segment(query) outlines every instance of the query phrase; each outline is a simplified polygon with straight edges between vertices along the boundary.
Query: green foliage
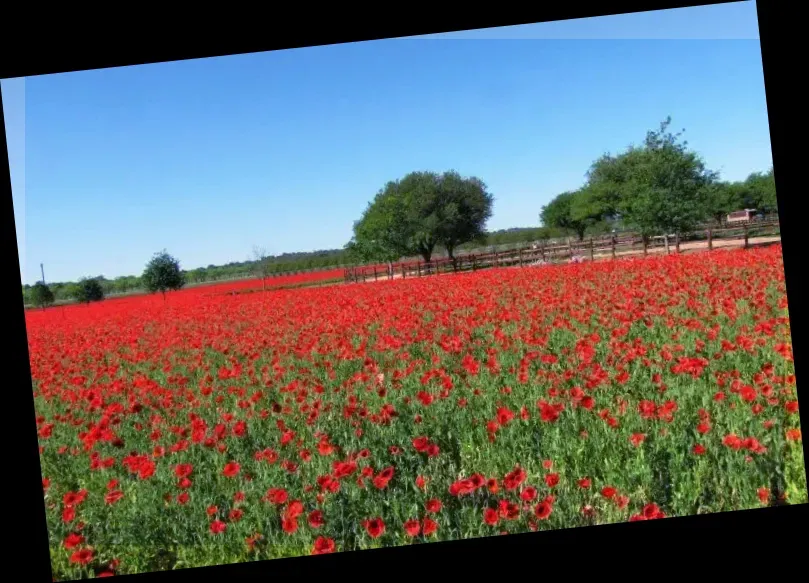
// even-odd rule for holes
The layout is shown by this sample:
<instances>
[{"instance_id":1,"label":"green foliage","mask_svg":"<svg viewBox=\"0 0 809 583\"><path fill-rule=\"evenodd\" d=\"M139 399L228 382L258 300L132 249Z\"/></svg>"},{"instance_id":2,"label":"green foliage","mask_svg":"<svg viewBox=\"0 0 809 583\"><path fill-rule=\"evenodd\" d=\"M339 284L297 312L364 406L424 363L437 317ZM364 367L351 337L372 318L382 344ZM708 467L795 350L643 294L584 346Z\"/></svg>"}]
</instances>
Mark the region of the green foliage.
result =
<instances>
[{"instance_id":1,"label":"green foliage","mask_svg":"<svg viewBox=\"0 0 809 583\"><path fill-rule=\"evenodd\" d=\"M425 261L429 261L436 247L440 245L452 256L457 248L465 243L483 240L485 222L490 218L493 198L482 181L476 177L464 178L454 171L439 174L432 172L412 172L399 180L390 182L378 193L354 226L354 236L345 249L353 259L363 261L395 261L405 256L420 255Z\"/></svg>"},{"instance_id":2,"label":"green foliage","mask_svg":"<svg viewBox=\"0 0 809 583\"><path fill-rule=\"evenodd\" d=\"M70 287L70 294L78 303L87 303L104 300L105 295L99 278L81 278L78 283L74 284Z\"/></svg>"},{"instance_id":3,"label":"green foliage","mask_svg":"<svg viewBox=\"0 0 809 583\"><path fill-rule=\"evenodd\" d=\"M185 284L185 278L183 272L181 271L179 261L163 250L155 255L147 265L141 278L146 289L153 293L159 291L165 296L166 291L173 290L180 290Z\"/></svg>"},{"instance_id":4,"label":"green foliage","mask_svg":"<svg viewBox=\"0 0 809 583\"><path fill-rule=\"evenodd\" d=\"M53 304L55 300L53 292L50 289L45 283L40 281L33 286L30 291L30 300L35 306L44 308Z\"/></svg>"},{"instance_id":5,"label":"green foliage","mask_svg":"<svg viewBox=\"0 0 809 583\"><path fill-rule=\"evenodd\" d=\"M709 185L705 190L705 209L707 216L720 224L724 222L728 214L735 211L743 209L749 206L746 202L744 185L739 183L720 182L716 182Z\"/></svg>"},{"instance_id":6,"label":"green foliage","mask_svg":"<svg viewBox=\"0 0 809 583\"><path fill-rule=\"evenodd\" d=\"M754 173L748 176L744 184L745 189L751 206L762 212L769 213L775 213L778 211L775 182L774 177L774 171L771 167L767 173Z\"/></svg>"},{"instance_id":7,"label":"green foliage","mask_svg":"<svg viewBox=\"0 0 809 583\"><path fill-rule=\"evenodd\" d=\"M582 195L580 191L578 192L566 192L557 196L549 203L542 207L540 217L544 226L557 229L564 231L571 231L577 235L580 240L584 238L585 232L592 221L589 217L575 218L572 213L573 203L576 198Z\"/></svg>"},{"instance_id":8,"label":"green foliage","mask_svg":"<svg viewBox=\"0 0 809 583\"><path fill-rule=\"evenodd\" d=\"M672 134L668 129L672 119L667 118L656 131L649 131L641 147L631 146L619 155L605 154L593 163L587 174L586 184L578 191L561 193L542 209L542 224L575 233L582 239L586 233L596 234L608 232L614 229L632 228L647 236L664 233L684 234L709 217L719 220L746 198L742 189L717 182L717 174L708 169L698 154L688 149L687 142L680 140L681 133ZM765 179L752 175L745 190L758 193L746 197L764 201L761 208L774 201L774 180L771 196Z\"/></svg>"}]
</instances>

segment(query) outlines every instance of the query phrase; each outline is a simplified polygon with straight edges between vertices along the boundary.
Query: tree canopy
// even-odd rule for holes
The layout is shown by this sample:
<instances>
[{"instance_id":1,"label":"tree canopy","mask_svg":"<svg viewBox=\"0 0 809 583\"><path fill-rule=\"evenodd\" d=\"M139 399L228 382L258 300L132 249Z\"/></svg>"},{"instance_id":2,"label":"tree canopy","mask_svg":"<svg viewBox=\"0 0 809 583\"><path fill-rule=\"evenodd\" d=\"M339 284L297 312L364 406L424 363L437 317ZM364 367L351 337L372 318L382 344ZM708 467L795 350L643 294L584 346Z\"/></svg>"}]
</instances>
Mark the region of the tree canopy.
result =
<instances>
[{"instance_id":1,"label":"tree canopy","mask_svg":"<svg viewBox=\"0 0 809 583\"><path fill-rule=\"evenodd\" d=\"M165 296L166 291L173 290L180 290L185 284L185 277L180 267L179 261L170 255L165 250L154 255L147 265L141 279L147 290L153 293L159 291Z\"/></svg>"},{"instance_id":2,"label":"tree canopy","mask_svg":"<svg viewBox=\"0 0 809 583\"><path fill-rule=\"evenodd\" d=\"M101 283L98 278L81 278L71 289L71 294L76 301L80 303L87 303L104 300L105 295Z\"/></svg>"},{"instance_id":3,"label":"tree canopy","mask_svg":"<svg viewBox=\"0 0 809 583\"><path fill-rule=\"evenodd\" d=\"M617 226L632 228L645 235L676 233L685 234L707 219L722 223L728 213L745 208L754 208L766 213L777 212L773 171L752 174L743 182L720 182L717 173L707 168L702 158L681 139L682 133L672 133L669 129L671 118L666 118L656 130L648 132L641 146L630 146L618 155L604 154L593 163L586 175L586 182L579 190L560 194L542 208L541 219L544 225L576 234L580 239L588 232L606 231Z\"/></svg>"},{"instance_id":4,"label":"tree canopy","mask_svg":"<svg viewBox=\"0 0 809 583\"><path fill-rule=\"evenodd\" d=\"M55 300L53 292L50 289L44 282L40 281L34 284L30 291L30 295L31 301L35 306L44 308L53 304Z\"/></svg>"},{"instance_id":5,"label":"tree canopy","mask_svg":"<svg viewBox=\"0 0 809 583\"><path fill-rule=\"evenodd\" d=\"M356 259L371 261L394 261L404 256L419 255L429 262L437 245L443 246L452 259L459 245L484 238L486 221L491 217L493 198L483 181L475 177L464 178L454 170L441 174L430 172L412 172L399 180L389 182L368 205L362 216L354 225L354 237L345 247Z\"/></svg>"}]
</instances>

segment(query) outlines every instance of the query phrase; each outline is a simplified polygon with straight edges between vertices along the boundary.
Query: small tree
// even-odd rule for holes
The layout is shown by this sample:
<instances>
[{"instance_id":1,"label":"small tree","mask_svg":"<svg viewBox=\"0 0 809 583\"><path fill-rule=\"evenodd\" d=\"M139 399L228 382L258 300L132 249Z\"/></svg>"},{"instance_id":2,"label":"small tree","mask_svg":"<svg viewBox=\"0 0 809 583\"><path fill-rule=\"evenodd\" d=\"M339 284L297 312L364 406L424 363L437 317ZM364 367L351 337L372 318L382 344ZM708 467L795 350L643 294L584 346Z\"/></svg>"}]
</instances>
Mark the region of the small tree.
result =
<instances>
[{"instance_id":1,"label":"small tree","mask_svg":"<svg viewBox=\"0 0 809 583\"><path fill-rule=\"evenodd\" d=\"M262 279L262 290L266 291L266 279L271 273L271 263L266 251L264 248L254 247L253 250L253 256L254 260L253 269L257 276Z\"/></svg>"},{"instance_id":2,"label":"small tree","mask_svg":"<svg viewBox=\"0 0 809 583\"><path fill-rule=\"evenodd\" d=\"M571 231L575 233L579 240L583 240L585 232L592 222L590 218L575 218L571 213L573 203L576 198L583 195L578 191L576 192L566 192L558 195L546 205L541 208L540 218L543 226L567 231Z\"/></svg>"},{"instance_id":3,"label":"small tree","mask_svg":"<svg viewBox=\"0 0 809 583\"><path fill-rule=\"evenodd\" d=\"M50 289L45 283L40 281L35 284L31 289L30 294L31 301L35 306L43 308L43 310L48 306L53 304L55 300L53 292Z\"/></svg>"},{"instance_id":4,"label":"small tree","mask_svg":"<svg viewBox=\"0 0 809 583\"><path fill-rule=\"evenodd\" d=\"M180 267L179 261L163 250L155 255L147 265L142 276L143 283L147 290L153 293L159 291L162 293L165 302L166 291L172 290L180 290L185 284L185 277Z\"/></svg>"},{"instance_id":5,"label":"small tree","mask_svg":"<svg viewBox=\"0 0 809 583\"><path fill-rule=\"evenodd\" d=\"M104 299L104 291L100 281L96 278L82 278L76 285L71 287L71 294L75 300L81 303L88 303L95 301L100 301Z\"/></svg>"},{"instance_id":6,"label":"small tree","mask_svg":"<svg viewBox=\"0 0 809 583\"><path fill-rule=\"evenodd\" d=\"M737 183L720 182L716 181L706 186L704 193L705 214L719 225L723 223L727 215L734 211L740 210L745 207L744 192L744 185Z\"/></svg>"}]
</instances>

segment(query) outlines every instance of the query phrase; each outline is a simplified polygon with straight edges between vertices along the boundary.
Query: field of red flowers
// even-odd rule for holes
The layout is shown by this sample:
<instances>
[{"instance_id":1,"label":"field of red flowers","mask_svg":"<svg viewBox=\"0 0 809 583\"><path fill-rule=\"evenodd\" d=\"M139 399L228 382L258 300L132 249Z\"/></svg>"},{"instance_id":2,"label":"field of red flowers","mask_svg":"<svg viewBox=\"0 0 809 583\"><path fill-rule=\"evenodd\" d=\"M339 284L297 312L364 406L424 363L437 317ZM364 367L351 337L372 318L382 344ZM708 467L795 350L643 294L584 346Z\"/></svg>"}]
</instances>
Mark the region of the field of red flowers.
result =
<instances>
[{"instance_id":1,"label":"field of red flowers","mask_svg":"<svg viewBox=\"0 0 809 583\"><path fill-rule=\"evenodd\" d=\"M494 269L451 276L238 295L207 295L196 290L120 300L26 313L52 562L57 579L129 573L299 555L732 510L808 499L780 247L521 269Z\"/></svg>"}]
</instances>

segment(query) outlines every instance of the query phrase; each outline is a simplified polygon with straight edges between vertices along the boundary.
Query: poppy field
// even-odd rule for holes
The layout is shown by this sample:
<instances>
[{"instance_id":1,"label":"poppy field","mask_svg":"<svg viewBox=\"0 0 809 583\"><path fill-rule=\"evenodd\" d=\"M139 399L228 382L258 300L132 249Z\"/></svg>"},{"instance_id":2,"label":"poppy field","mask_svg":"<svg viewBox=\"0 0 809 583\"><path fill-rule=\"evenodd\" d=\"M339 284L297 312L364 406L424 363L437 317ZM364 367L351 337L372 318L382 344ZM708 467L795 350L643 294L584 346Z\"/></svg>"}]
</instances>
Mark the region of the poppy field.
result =
<instances>
[{"instance_id":1,"label":"poppy field","mask_svg":"<svg viewBox=\"0 0 809 583\"><path fill-rule=\"evenodd\" d=\"M194 289L161 296L145 296L26 313L52 566L56 580L141 572L677 516L805 502L807 493L781 248L767 248L662 256L544 267L492 269L449 276L232 295Z\"/></svg>"}]
</instances>

